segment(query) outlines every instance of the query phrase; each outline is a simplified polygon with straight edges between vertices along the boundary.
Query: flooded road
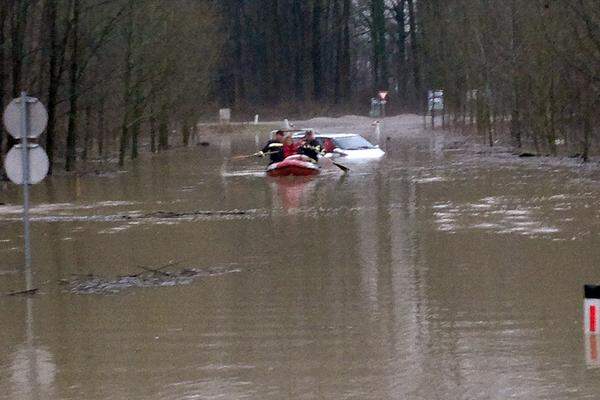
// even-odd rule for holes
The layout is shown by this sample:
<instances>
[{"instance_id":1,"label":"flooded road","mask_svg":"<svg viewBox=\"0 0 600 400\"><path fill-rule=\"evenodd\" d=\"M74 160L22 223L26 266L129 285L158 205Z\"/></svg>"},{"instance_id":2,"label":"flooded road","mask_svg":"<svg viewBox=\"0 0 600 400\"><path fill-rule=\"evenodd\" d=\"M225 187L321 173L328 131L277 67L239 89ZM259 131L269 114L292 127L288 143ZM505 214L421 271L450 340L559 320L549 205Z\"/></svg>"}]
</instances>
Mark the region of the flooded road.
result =
<instances>
[{"instance_id":1,"label":"flooded road","mask_svg":"<svg viewBox=\"0 0 600 400\"><path fill-rule=\"evenodd\" d=\"M463 148L444 136L398 126L385 128L378 141L387 154L378 164L352 164L346 177L333 167L310 179L265 179L262 164L254 160L227 161L233 155L253 153L265 135L230 135L205 137L211 146L176 150L142 159L122 173L104 176L54 177L32 189L32 221L34 279L41 292L33 298L0 296L0 399L574 399L596 399L600 390L598 343L582 335L582 284L600 282L600 184L581 177L577 169L492 159ZM59 281L89 274L113 277L139 272L139 266L162 266L174 260L189 268L218 268L219 273L201 277L185 285L128 289L110 295L70 293ZM11 186L0 195L0 294L23 288L19 189Z\"/></svg>"}]
</instances>

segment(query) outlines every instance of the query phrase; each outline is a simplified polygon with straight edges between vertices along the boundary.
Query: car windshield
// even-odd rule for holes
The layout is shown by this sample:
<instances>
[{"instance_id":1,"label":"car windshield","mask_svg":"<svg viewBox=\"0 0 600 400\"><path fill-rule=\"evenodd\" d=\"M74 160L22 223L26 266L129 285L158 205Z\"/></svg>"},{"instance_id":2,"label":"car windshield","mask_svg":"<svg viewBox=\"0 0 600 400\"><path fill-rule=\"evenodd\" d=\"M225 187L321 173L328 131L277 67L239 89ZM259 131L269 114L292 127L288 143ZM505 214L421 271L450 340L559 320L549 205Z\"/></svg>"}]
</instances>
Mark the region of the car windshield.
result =
<instances>
[{"instance_id":1,"label":"car windshield","mask_svg":"<svg viewBox=\"0 0 600 400\"><path fill-rule=\"evenodd\" d=\"M334 139L334 142L337 147L343 150L352 150L367 149L371 149L376 147L362 137L357 135L357 136L338 137Z\"/></svg>"}]
</instances>

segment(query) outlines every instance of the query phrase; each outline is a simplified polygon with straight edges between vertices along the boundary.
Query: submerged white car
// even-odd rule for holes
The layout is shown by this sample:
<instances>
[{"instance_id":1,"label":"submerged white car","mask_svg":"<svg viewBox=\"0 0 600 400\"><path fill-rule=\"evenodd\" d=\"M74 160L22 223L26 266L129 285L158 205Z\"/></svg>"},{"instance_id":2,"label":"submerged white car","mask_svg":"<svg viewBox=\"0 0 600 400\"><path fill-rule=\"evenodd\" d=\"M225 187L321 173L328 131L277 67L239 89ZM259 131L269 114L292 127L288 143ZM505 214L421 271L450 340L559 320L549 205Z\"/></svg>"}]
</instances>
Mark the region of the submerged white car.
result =
<instances>
[{"instance_id":1,"label":"submerged white car","mask_svg":"<svg viewBox=\"0 0 600 400\"><path fill-rule=\"evenodd\" d=\"M315 139L319 141L326 154L326 157L334 158L337 157L344 157L344 159L378 159L384 156L385 152L376 145L374 145L360 135L351 133L317 133L315 135ZM294 139L300 139L304 134L299 132L293 135Z\"/></svg>"}]
</instances>

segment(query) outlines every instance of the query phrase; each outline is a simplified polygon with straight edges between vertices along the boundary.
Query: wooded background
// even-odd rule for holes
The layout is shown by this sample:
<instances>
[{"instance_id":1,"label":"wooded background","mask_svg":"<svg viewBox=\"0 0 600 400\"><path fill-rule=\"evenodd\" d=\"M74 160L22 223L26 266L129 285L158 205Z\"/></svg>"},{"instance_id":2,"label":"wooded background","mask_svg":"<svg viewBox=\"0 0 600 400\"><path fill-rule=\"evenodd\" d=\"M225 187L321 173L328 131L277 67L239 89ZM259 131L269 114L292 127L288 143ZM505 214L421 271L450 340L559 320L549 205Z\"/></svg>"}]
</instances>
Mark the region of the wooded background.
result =
<instances>
[{"instance_id":1,"label":"wooded background","mask_svg":"<svg viewBox=\"0 0 600 400\"><path fill-rule=\"evenodd\" d=\"M4 106L22 90L42 100L49 110L49 125L41 140L53 164L70 171L91 158L111 159L114 155L120 164L138 157L142 145L152 152L166 150L174 140L186 146L198 120L215 119L218 107L230 107L238 120L249 120L257 113L272 119L368 112L370 99L380 90L389 90L388 112L425 112L427 89L445 90L446 122L455 128L475 131L491 146L498 135L509 134L516 149L529 144L539 153L558 153L557 147L565 143L585 160L598 137L600 101L600 2L596 0L87 0L0 0L0 103ZM0 137L0 158L12 144L4 132ZM178 133L175 140L170 133L175 129Z\"/></svg>"}]
</instances>

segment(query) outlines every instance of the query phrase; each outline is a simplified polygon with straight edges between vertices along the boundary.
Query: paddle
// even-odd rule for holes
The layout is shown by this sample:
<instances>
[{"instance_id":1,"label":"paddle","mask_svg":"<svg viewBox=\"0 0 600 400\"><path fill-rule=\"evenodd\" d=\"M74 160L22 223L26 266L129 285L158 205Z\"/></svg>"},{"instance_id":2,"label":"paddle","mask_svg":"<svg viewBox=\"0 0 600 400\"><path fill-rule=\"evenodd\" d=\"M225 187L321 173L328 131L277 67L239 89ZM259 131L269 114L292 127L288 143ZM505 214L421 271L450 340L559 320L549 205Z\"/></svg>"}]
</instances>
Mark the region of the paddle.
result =
<instances>
[{"instance_id":1,"label":"paddle","mask_svg":"<svg viewBox=\"0 0 600 400\"><path fill-rule=\"evenodd\" d=\"M348 173L350 170L351 169L334 161L327 157L324 157L323 155L322 159L326 159L334 165L340 169L345 173Z\"/></svg>"},{"instance_id":2,"label":"paddle","mask_svg":"<svg viewBox=\"0 0 600 400\"><path fill-rule=\"evenodd\" d=\"M332 163L334 165L339 168L345 173L349 172L350 170L349 168L345 166L335 162L336 161L330 160Z\"/></svg>"},{"instance_id":3,"label":"paddle","mask_svg":"<svg viewBox=\"0 0 600 400\"><path fill-rule=\"evenodd\" d=\"M242 159L246 158L257 157L261 155L262 154L259 152L248 155L245 155L235 156L230 159L233 160ZM270 155L278 152L275 151L273 152L266 152L262 153L263 157L264 156Z\"/></svg>"}]
</instances>

